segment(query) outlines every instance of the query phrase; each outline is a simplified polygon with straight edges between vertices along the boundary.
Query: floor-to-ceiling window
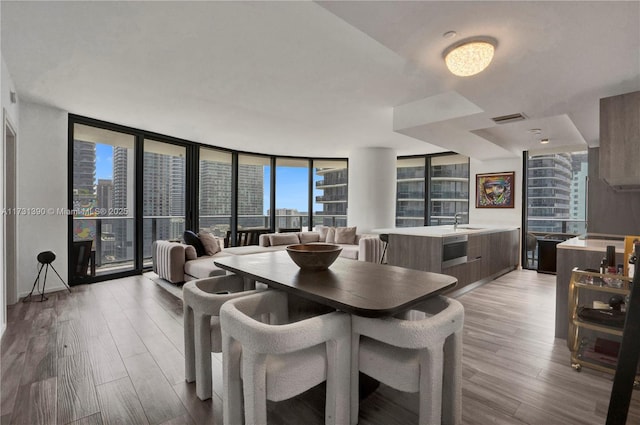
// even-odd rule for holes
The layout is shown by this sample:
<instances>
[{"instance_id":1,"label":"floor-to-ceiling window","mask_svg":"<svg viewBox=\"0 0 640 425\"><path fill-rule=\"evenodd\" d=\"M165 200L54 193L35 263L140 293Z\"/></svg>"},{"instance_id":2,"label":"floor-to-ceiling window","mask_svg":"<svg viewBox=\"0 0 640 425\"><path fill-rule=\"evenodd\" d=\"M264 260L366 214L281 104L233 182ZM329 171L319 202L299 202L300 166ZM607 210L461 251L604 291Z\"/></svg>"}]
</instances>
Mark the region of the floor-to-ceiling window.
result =
<instances>
[{"instance_id":1,"label":"floor-to-ceiling window","mask_svg":"<svg viewBox=\"0 0 640 425\"><path fill-rule=\"evenodd\" d=\"M348 177L348 164L346 160L313 160L313 177L314 183L313 194L314 198L313 215L313 226L317 225L334 226L347 226Z\"/></svg>"},{"instance_id":2,"label":"floor-to-ceiling window","mask_svg":"<svg viewBox=\"0 0 640 425\"><path fill-rule=\"evenodd\" d=\"M271 190L271 158L267 156L261 156L241 154L238 157L238 184L237 199L238 209L237 213L238 229L259 228L270 228L268 209L270 208Z\"/></svg>"},{"instance_id":3,"label":"floor-to-ceiling window","mask_svg":"<svg viewBox=\"0 0 640 425\"><path fill-rule=\"evenodd\" d=\"M180 240L185 229L186 181L186 147L157 141L156 140L144 139L143 174L143 256L150 265L152 244L155 240Z\"/></svg>"},{"instance_id":4,"label":"floor-to-ceiling window","mask_svg":"<svg viewBox=\"0 0 640 425\"><path fill-rule=\"evenodd\" d=\"M538 263L537 252L537 241L543 238L557 240L586 232L586 209L588 165L588 151L578 151L576 152L544 153L528 153L526 163L526 232L528 243L525 251L527 256L523 263L530 268L537 268Z\"/></svg>"},{"instance_id":5,"label":"floor-to-ceiling window","mask_svg":"<svg viewBox=\"0 0 640 425\"><path fill-rule=\"evenodd\" d=\"M199 229L213 234L219 237L224 237L231 228L232 202L232 156L230 152L201 147L200 151L199 176Z\"/></svg>"},{"instance_id":6,"label":"floor-to-ceiling window","mask_svg":"<svg viewBox=\"0 0 640 425\"><path fill-rule=\"evenodd\" d=\"M135 149L135 136L126 133L75 123L73 127L72 146L72 229L72 247L83 241L91 241L91 259L94 263L89 275L106 275L133 270L135 266ZM77 250L72 250L76 255L70 255L70 277L72 281L80 281L87 277L74 275L76 269L86 258Z\"/></svg>"},{"instance_id":7,"label":"floor-to-ceiling window","mask_svg":"<svg viewBox=\"0 0 640 425\"><path fill-rule=\"evenodd\" d=\"M397 160L397 178L396 227L408 227L421 226L425 225L425 156L409 158L401 158Z\"/></svg>"},{"instance_id":8,"label":"floor-to-ceiling window","mask_svg":"<svg viewBox=\"0 0 640 425\"><path fill-rule=\"evenodd\" d=\"M469 158L455 153L450 155L432 155L413 157L399 158L397 162L397 188L396 227L404 227L453 224L455 216L459 215L459 223L467 223L469 206Z\"/></svg>"},{"instance_id":9,"label":"floor-to-ceiling window","mask_svg":"<svg viewBox=\"0 0 640 425\"><path fill-rule=\"evenodd\" d=\"M541 234L557 233L564 234L576 234L583 233L586 229L586 199L587 163L588 155L587 151L575 152L529 155L527 162L527 225L528 231Z\"/></svg>"},{"instance_id":10,"label":"floor-to-ceiling window","mask_svg":"<svg viewBox=\"0 0 640 425\"><path fill-rule=\"evenodd\" d=\"M70 277L71 283L91 282L138 273L151 266L153 241L158 240L182 240L184 230L208 231L222 238L235 231L255 228L276 231L284 229L306 229L317 224L346 226L348 164L346 159L324 159L281 157L236 152L79 116L69 115L70 136L69 200L73 213L69 219L69 246L70 270L75 257L82 255L74 250L79 243L94 257L95 273L88 273L78 278Z\"/></svg>"},{"instance_id":11,"label":"floor-to-ceiling window","mask_svg":"<svg viewBox=\"0 0 640 425\"><path fill-rule=\"evenodd\" d=\"M308 227L309 205L309 160L304 159L286 158L276 158L276 201L275 210L276 230L283 229L300 229Z\"/></svg>"},{"instance_id":12,"label":"floor-to-ceiling window","mask_svg":"<svg viewBox=\"0 0 640 425\"><path fill-rule=\"evenodd\" d=\"M459 214L459 223L468 223L469 199L469 161L468 157L460 155L431 156L429 170L430 182L429 199L430 203L429 224L433 225L454 224L455 215Z\"/></svg>"}]
</instances>

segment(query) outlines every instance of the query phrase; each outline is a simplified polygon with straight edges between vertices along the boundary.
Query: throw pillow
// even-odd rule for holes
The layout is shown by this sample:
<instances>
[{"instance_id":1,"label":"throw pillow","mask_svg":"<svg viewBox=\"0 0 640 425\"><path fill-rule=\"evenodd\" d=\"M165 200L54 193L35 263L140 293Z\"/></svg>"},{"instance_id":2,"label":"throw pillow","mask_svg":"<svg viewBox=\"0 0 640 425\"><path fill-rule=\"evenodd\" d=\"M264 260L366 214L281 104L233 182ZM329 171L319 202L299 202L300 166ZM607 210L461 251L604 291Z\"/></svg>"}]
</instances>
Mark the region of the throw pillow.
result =
<instances>
[{"instance_id":1,"label":"throw pillow","mask_svg":"<svg viewBox=\"0 0 640 425\"><path fill-rule=\"evenodd\" d=\"M300 240L298 239L298 235L294 233L284 233L282 234L275 234L269 235L269 241L271 246L284 245L299 244Z\"/></svg>"},{"instance_id":2,"label":"throw pillow","mask_svg":"<svg viewBox=\"0 0 640 425\"><path fill-rule=\"evenodd\" d=\"M187 245L185 249L185 259L188 261L197 259L197 253L195 247L191 245Z\"/></svg>"},{"instance_id":3,"label":"throw pillow","mask_svg":"<svg viewBox=\"0 0 640 425\"><path fill-rule=\"evenodd\" d=\"M210 233L204 232L200 232L198 235L204 247L205 253L211 256L221 251L220 246L218 241L216 237Z\"/></svg>"},{"instance_id":4,"label":"throw pillow","mask_svg":"<svg viewBox=\"0 0 640 425\"><path fill-rule=\"evenodd\" d=\"M342 244L354 244L356 235L356 226L352 227L337 227L335 230L335 243Z\"/></svg>"},{"instance_id":5,"label":"throw pillow","mask_svg":"<svg viewBox=\"0 0 640 425\"><path fill-rule=\"evenodd\" d=\"M335 238L335 230L337 230L333 227L329 227L328 230L325 241L327 243L336 243Z\"/></svg>"},{"instance_id":6,"label":"throw pillow","mask_svg":"<svg viewBox=\"0 0 640 425\"><path fill-rule=\"evenodd\" d=\"M302 233L298 233L298 235L300 239L300 243L306 244L304 243L319 242L320 240L320 234L317 232L300 232Z\"/></svg>"},{"instance_id":7,"label":"throw pillow","mask_svg":"<svg viewBox=\"0 0 640 425\"><path fill-rule=\"evenodd\" d=\"M201 240L199 238L193 231L188 230L183 233L183 238L186 244L194 246L198 257L202 256L206 254L204 247Z\"/></svg>"},{"instance_id":8,"label":"throw pillow","mask_svg":"<svg viewBox=\"0 0 640 425\"><path fill-rule=\"evenodd\" d=\"M319 242L326 242L327 232L328 234L329 227L327 226L318 225L317 227L316 225L316 230L318 231L319 235Z\"/></svg>"}]
</instances>

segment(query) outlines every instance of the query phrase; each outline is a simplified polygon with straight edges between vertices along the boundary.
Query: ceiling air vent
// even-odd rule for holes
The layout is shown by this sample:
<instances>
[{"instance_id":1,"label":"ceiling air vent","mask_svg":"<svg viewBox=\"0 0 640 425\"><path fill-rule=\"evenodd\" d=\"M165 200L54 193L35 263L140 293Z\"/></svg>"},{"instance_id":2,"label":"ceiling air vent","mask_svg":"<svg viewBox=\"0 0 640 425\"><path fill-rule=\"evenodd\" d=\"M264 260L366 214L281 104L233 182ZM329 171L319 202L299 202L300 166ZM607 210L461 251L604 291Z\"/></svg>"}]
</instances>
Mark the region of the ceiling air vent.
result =
<instances>
[{"instance_id":1,"label":"ceiling air vent","mask_svg":"<svg viewBox=\"0 0 640 425\"><path fill-rule=\"evenodd\" d=\"M493 121L497 124L503 124L518 121L525 120L526 118L525 114L519 113L515 113L517 114L513 114L496 117L492 118Z\"/></svg>"}]
</instances>

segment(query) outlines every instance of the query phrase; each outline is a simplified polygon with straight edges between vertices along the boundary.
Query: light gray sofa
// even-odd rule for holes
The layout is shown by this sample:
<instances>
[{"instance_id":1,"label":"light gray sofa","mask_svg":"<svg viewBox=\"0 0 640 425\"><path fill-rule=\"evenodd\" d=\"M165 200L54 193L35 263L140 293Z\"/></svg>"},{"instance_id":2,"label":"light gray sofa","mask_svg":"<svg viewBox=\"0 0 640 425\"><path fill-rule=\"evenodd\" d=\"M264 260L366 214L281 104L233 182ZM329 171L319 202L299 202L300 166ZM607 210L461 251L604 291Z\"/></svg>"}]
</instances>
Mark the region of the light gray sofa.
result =
<instances>
[{"instance_id":1,"label":"light gray sofa","mask_svg":"<svg viewBox=\"0 0 640 425\"><path fill-rule=\"evenodd\" d=\"M181 243L158 240L154 242L152 252L153 270L158 276L175 284L191 280L226 274L225 270L218 268L214 263L214 259L232 255L244 255L264 252L284 250L286 246L299 243L323 243L319 232L298 232L296 233L273 233L260 235L259 245L224 248L213 256L204 256L188 260L186 255L187 245ZM340 257L363 261L378 262L384 246L377 235L356 235L353 244L336 244L343 248Z\"/></svg>"}]
</instances>

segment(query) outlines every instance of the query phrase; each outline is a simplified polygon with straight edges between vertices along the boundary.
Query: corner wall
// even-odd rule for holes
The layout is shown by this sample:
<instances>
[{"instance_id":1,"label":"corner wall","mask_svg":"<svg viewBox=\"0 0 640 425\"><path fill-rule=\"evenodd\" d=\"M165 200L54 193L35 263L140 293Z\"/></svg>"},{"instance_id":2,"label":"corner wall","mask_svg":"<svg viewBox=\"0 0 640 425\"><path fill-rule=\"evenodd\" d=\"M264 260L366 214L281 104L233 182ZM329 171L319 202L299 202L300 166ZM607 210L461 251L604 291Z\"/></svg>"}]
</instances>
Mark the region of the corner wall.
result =
<instances>
[{"instance_id":1,"label":"corner wall","mask_svg":"<svg viewBox=\"0 0 640 425\"><path fill-rule=\"evenodd\" d=\"M4 119L8 120L14 129L19 133L19 122L18 103L11 103L10 97L10 93L16 91L15 86L6 64L0 52L0 60L1 64L0 73L0 102L1 106L0 119L2 119L2 134L1 134L3 146L0 150L0 162L2 165L0 172L0 199L3 209L7 207L5 200L5 180L4 176L6 167L5 148ZM4 262L5 258L5 249L3 241L5 240L5 230L4 217L2 217L2 222L0 222L0 324L0 336L5 332L7 320L6 318L7 286L8 282L5 281L5 274L6 266Z\"/></svg>"},{"instance_id":2,"label":"corner wall","mask_svg":"<svg viewBox=\"0 0 640 425\"><path fill-rule=\"evenodd\" d=\"M46 214L34 215L23 214L18 216L17 233L19 242L17 263L18 275L18 295L22 297L28 294L37 275L37 262L36 257L39 252L51 250L55 252L57 257L53 264L64 280L68 279L67 250L68 225L66 215L51 213L51 209L55 210L67 207L67 191L68 153L67 138L68 116L66 112L47 106L23 101L20 105L21 122L17 155L17 171L19 186L17 193L17 205L21 208L38 208L49 210ZM65 288L55 274L49 273L46 286L47 292Z\"/></svg>"}]
</instances>

